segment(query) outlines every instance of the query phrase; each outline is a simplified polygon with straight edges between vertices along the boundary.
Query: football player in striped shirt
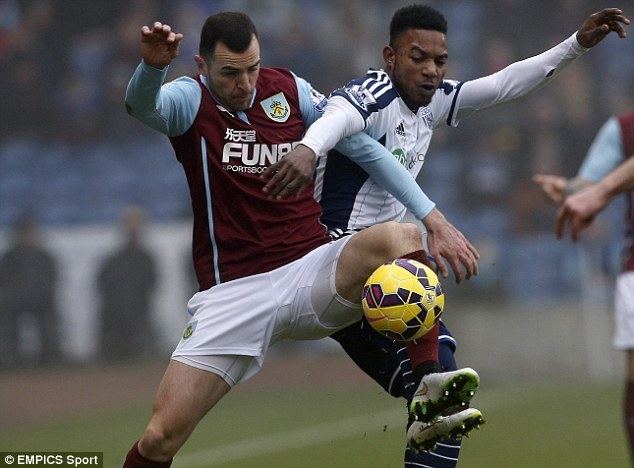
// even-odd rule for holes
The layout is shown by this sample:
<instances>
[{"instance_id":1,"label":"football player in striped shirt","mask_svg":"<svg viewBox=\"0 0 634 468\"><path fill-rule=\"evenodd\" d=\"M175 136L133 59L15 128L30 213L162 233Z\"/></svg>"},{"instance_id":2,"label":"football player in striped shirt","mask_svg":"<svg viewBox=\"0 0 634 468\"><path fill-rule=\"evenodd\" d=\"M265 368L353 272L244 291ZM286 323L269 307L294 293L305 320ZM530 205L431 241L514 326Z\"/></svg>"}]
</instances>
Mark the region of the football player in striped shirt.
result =
<instances>
[{"instance_id":1,"label":"football player in striped shirt","mask_svg":"<svg viewBox=\"0 0 634 468\"><path fill-rule=\"evenodd\" d=\"M421 220L428 230L429 249L442 275L448 276L443 258L448 260L458 281L462 278L459 261L435 242L435 231L430 219L442 216L431 201L410 185L422 167L434 128L444 125L455 127L463 119L476 112L523 96L552 79L568 65L613 32L623 39L626 35L624 28L629 22L620 9L611 8L592 14L575 33L561 43L541 54L515 63L492 75L465 82L444 79L448 58L446 35L448 27L443 16L432 8L421 5L413 5L396 11L390 25L390 44L384 48L385 70L370 70L366 76L353 80L330 97L323 116L312 125L298 147L282 160L268 169L271 179L265 188L272 196L285 197L299 192L303 185L288 175L295 173L312 174L318 155L316 193L324 210L324 221L330 229L360 229L389 220L402 220L407 207ZM346 159L341 152L333 149L335 143L358 132L364 132L382 144L404 167L402 185L394 190ZM406 466L453 466L457 463L458 444L450 444L447 452L426 454L427 461L413 460L411 451L406 453ZM408 439L411 447L417 447L427 436L434 423L415 421L409 426ZM347 351L367 373L368 368L362 357L368 348L357 348L358 340L339 340ZM373 334L371 330L360 322L338 333L335 337L349 334ZM424 380L412 397L412 406L425 399L426 386ZM385 370L370 367L369 373L379 382ZM419 380L423 372L413 369ZM376 349L390 347L385 342ZM398 370L400 365L396 359L393 366ZM367 342L381 339L374 337Z\"/></svg>"}]
</instances>

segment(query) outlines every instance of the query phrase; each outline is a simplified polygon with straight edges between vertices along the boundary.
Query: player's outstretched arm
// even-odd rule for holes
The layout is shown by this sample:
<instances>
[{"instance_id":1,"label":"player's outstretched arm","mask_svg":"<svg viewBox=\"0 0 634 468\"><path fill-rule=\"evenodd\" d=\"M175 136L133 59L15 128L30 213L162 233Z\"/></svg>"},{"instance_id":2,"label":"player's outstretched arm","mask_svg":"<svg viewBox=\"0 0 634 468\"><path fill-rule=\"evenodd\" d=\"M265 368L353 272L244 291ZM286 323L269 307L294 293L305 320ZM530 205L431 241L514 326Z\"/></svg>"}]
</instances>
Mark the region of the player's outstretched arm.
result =
<instances>
[{"instance_id":1,"label":"player's outstretched arm","mask_svg":"<svg viewBox=\"0 0 634 468\"><path fill-rule=\"evenodd\" d=\"M625 26L630 25L630 20L624 16L622 10L614 8L609 8L592 14L586 19L577 32L561 43L550 49L538 55L516 62L493 74L473 80L464 82L458 95L456 117L460 120L479 110L484 109L522 97L553 79L566 67L592 47L596 45L613 31L621 38L626 38Z\"/></svg>"},{"instance_id":2,"label":"player's outstretched arm","mask_svg":"<svg viewBox=\"0 0 634 468\"><path fill-rule=\"evenodd\" d=\"M558 238L563 238L566 227L569 222L572 240L576 242L580 232L591 224L597 214L606 207L611 200L620 193L634 189L634 157L630 157L623 163L599 182L584 190L567 198L558 214L556 224L556 233Z\"/></svg>"}]
</instances>

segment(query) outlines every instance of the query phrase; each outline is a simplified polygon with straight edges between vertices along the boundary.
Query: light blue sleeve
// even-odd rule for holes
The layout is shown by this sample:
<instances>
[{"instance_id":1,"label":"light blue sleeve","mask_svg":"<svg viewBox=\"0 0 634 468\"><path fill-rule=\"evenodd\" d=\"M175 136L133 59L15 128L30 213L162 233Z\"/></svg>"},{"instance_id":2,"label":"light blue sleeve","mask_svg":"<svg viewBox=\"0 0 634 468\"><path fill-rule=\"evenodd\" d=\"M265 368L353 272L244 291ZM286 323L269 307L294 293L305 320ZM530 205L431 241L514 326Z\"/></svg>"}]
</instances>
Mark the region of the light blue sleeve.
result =
<instances>
[{"instance_id":1,"label":"light blue sleeve","mask_svg":"<svg viewBox=\"0 0 634 468\"><path fill-rule=\"evenodd\" d=\"M616 117L611 117L602 127L596 135L578 172L578 176L592 182L598 182L618 166L623 161L624 153L622 137L620 125Z\"/></svg>"},{"instance_id":2,"label":"light blue sleeve","mask_svg":"<svg viewBox=\"0 0 634 468\"><path fill-rule=\"evenodd\" d=\"M409 209L416 218L420 220L427 216L434 209L435 205L427 196L416 182L414 178L407 170L385 147L365 133L361 132L341 140L335 147L336 150L345 155L364 169L372 179Z\"/></svg>"},{"instance_id":3,"label":"light blue sleeve","mask_svg":"<svg viewBox=\"0 0 634 468\"><path fill-rule=\"evenodd\" d=\"M182 77L163 85L168 67L158 69L150 66L142 61L136 69L127 87L125 99L126 109L128 113L155 130L170 136L176 136L184 134L192 125L199 110L202 94L199 84L194 79L187 77Z\"/></svg>"},{"instance_id":4,"label":"light blue sleeve","mask_svg":"<svg viewBox=\"0 0 634 468\"><path fill-rule=\"evenodd\" d=\"M300 109L304 123L308 127L318 119L322 115L327 102L326 97L318 91L313 88L307 81L293 74L297 85Z\"/></svg>"}]
</instances>

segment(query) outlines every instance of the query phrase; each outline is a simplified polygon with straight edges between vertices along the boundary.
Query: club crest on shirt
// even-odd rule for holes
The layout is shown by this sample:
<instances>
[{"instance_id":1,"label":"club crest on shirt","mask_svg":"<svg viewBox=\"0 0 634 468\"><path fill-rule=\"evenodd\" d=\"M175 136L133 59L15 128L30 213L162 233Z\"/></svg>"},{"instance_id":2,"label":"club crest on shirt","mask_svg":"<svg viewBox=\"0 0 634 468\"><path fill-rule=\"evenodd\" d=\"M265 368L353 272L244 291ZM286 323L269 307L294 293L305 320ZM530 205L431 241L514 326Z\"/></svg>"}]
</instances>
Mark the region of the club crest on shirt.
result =
<instances>
[{"instance_id":1,"label":"club crest on shirt","mask_svg":"<svg viewBox=\"0 0 634 468\"><path fill-rule=\"evenodd\" d=\"M282 123L287 121L290 115L290 107L282 91L260 102L261 105L265 113L271 120Z\"/></svg>"},{"instance_id":2,"label":"club crest on shirt","mask_svg":"<svg viewBox=\"0 0 634 468\"><path fill-rule=\"evenodd\" d=\"M424 124L427 128L432 129L433 127L433 115L430 107L424 107L419 110L419 115Z\"/></svg>"},{"instance_id":3,"label":"club crest on shirt","mask_svg":"<svg viewBox=\"0 0 634 468\"><path fill-rule=\"evenodd\" d=\"M182 338L184 340L188 339L193 333L195 330L197 325L197 321L192 321L194 322L189 323L185 329L183 333Z\"/></svg>"}]
</instances>

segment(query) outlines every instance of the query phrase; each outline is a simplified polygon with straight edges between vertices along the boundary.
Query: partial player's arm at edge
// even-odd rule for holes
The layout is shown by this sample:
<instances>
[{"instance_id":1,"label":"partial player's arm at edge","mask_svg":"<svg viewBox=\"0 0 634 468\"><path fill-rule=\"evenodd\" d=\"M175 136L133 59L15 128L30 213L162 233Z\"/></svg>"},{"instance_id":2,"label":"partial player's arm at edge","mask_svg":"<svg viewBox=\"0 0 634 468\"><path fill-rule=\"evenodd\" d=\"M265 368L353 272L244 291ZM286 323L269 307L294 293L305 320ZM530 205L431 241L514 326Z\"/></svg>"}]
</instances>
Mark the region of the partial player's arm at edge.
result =
<instances>
[{"instance_id":1,"label":"partial player's arm at edge","mask_svg":"<svg viewBox=\"0 0 634 468\"><path fill-rule=\"evenodd\" d=\"M606 195L610 199L621 193L634 190L634 155L632 155L624 162L609 174L602 179L597 185Z\"/></svg>"},{"instance_id":2,"label":"partial player's arm at edge","mask_svg":"<svg viewBox=\"0 0 634 468\"><path fill-rule=\"evenodd\" d=\"M556 175L534 174L533 181L538 184L550 199L558 204L563 202L565 198L587 188L602 179L622 162L624 151L620 125L616 117L611 117L601 128L595 137L576 176L569 179Z\"/></svg>"},{"instance_id":3,"label":"partial player's arm at edge","mask_svg":"<svg viewBox=\"0 0 634 468\"><path fill-rule=\"evenodd\" d=\"M616 195L634 189L634 154L599 182L582 191L567 198L558 213L555 228L556 234L559 239L563 237L567 224L569 224L572 239L575 243L579 237L580 232L591 224L598 213L602 211Z\"/></svg>"},{"instance_id":4,"label":"partial player's arm at edge","mask_svg":"<svg viewBox=\"0 0 634 468\"><path fill-rule=\"evenodd\" d=\"M599 182L622 163L624 151L620 125L616 117L611 117L604 124L598 132L593 141L576 176L566 181L565 195L568 196L586 188L595 183Z\"/></svg>"},{"instance_id":5,"label":"partial player's arm at edge","mask_svg":"<svg viewBox=\"0 0 634 468\"><path fill-rule=\"evenodd\" d=\"M199 108L202 95L200 87L196 81L187 77L182 77L172 82L163 84L168 67L161 69L155 68L142 61L136 69L127 87L125 99L126 109L128 113L150 127L168 136L177 136L185 133L192 125Z\"/></svg>"}]
</instances>

